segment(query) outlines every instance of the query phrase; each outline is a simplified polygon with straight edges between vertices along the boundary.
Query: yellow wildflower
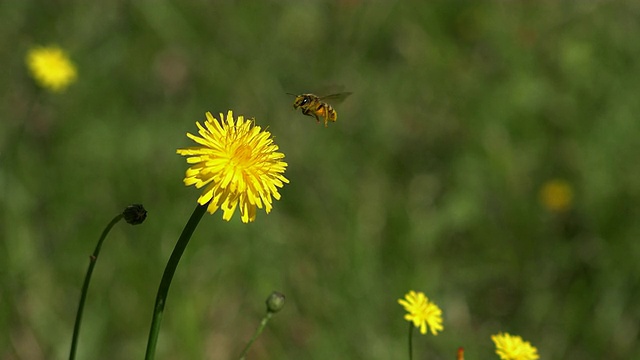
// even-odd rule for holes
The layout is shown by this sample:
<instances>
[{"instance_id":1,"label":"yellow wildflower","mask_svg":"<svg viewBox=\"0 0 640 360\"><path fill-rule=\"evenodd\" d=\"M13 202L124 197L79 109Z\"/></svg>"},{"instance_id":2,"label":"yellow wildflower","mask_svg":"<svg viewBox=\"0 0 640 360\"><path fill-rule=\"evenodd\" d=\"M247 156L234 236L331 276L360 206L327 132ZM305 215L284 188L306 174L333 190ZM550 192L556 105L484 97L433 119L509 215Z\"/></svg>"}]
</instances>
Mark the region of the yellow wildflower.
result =
<instances>
[{"instance_id":1,"label":"yellow wildflower","mask_svg":"<svg viewBox=\"0 0 640 360\"><path fill-rule=\"evenodd\" d=\"M272 210L272 198L280 199L278 188L289 182L283 175L287 166L283 160L284 154L279 152L269 132L256 125L253 120L245 120L243 116L238 116L235 121L231 109L224 120L224 115L220 113L220 121L207 111L204 126L196 122L200 136L186 134L200 146L176 150L178 154L188 157L187 162L192 165L186 172L184 182L186 186L194 185L199 189L205 187L197 202L202 205L208 204L208 211L212 214L221 207L223 213L223 219L229 221L239 203L242 222L247 223L255 220L257 208L264 208L267 214Z\"/></svg>"},{"instance_id":2,"label":"yellow wildflower","mask_svg":"<svg viewBox=\"0 0 640 360\"><path fill-rule=\"evenodd\" d=\"M27 65L35 81L41 86L54 92L61 92L69 85L76 80L77 74L75 65L70 60L65 52L59 47L54 45L46 47L39 46L32 49L27 53L26 60Z\"/></svg>"},{"instance_id":3,"label":"yellow wildflower","mask_svg":"<svg viewBox=\"0 0 640 360\"><path fill-rule=\"evenodd\" d=\"M500 333L496 335L492 335L491 337L496 346L496 352L502 360L534 360L539 359L539 355L537 353L537 349L528 342L524 341L520 336L513 336L507 333Z\"/></svg>"},{"instance_id":4,"label":"yellow wildflower","mask_svg":"<svg viewBox=\"0 0 640 360\"><path fill-rule=\"evenodd\" d=\"M406 321L413 322L415 327L419 327L422 334L426 334L428 326L433 335L437 335L437 332L443 330L442 319L442 312L440 308L426 297L424 293L420 292L416 292L412 290L407 293L404 299L399 299L398 303L402 305L408 313L404 317Z\"/></svg>"}]
</instances>

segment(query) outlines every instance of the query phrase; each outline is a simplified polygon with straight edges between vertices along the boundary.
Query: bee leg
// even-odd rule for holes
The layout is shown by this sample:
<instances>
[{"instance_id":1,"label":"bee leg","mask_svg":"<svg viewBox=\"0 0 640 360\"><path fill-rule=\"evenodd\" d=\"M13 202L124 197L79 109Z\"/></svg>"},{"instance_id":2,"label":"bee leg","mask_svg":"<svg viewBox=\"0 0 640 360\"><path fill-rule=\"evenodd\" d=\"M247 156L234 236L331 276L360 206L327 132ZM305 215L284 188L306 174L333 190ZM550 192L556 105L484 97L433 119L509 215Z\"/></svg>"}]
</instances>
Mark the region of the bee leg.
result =
<instances>
[{"instance_id":1,"label":"bee leg","mask_svg":"<svg viewBox=\"0 0 640 360\"><path fill-rule=\"evenodd\" d=\"M325 128L328 128L328 117L326 117L325 116L324 121Z\"/></svg>"},{"instance_id":2,"label":"bee leg","mask_svg":"<svg viewBox=\"0 0 640 360\"><path fill-rule=\"evenodd\" d=\"M302 111L303 115L310 116L310 117L313 116L315 117L317 121L319 121L317 115L313 113L311 113L310 109L303 109Z\"/></svg>"},{"instance_id":3,"label":"bee leg","mask_svg":"<svg viewBox=\"0 0 640 360\"><path fill-rule=\"evenodd\" d=\"M310 113L307 115L311 116L312 114L315 118L317 123L321 123L320 122L318 115L315 113Z\"/></svg>"}]
</instances>

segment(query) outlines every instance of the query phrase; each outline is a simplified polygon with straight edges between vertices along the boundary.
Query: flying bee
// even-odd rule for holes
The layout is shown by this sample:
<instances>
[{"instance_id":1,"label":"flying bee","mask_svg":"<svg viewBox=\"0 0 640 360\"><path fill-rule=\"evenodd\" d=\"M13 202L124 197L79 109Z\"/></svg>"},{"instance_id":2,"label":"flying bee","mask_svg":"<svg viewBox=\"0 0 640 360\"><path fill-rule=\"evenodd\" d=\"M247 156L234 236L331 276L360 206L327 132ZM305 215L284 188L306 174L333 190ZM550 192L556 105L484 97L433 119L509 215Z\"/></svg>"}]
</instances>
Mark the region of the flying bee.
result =
<instances>
[{"instance_id":1,"label":"flying bee","mask_svg":"<svg viewBox=\"0 0 640 360\"><path fill-rule=\"evenodd\" d=\"M335 102L340 102L352 93L350 92L344 92L320 97L309 93L298 95L286 93L295 97L293 108L296 109L300 108L303 114L309 116L313 116L319 124L321 116L324 118L325 127L328 127L328 121L336 122L337 118L337 113L332 106L327 103L326 100L332 100Z\"/></svg>"}]
</instances>

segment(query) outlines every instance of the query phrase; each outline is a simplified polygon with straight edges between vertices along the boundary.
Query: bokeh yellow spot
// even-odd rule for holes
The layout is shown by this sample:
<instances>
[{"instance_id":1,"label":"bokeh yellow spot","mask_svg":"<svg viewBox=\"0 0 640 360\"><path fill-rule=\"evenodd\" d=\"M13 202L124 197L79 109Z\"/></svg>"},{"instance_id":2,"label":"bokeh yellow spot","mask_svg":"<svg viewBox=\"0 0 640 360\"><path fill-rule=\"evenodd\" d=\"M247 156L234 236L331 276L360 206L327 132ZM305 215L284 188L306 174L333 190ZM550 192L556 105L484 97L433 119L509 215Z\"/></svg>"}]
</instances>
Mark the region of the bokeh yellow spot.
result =
<instances>
[{"instance_id":1,"label":"bokeh yellow spot","mask_svg":"<svg viewBox=\"0 0 640 360\"><path fill-rule=\"evenodd\" d=\"M572 207L574 198L574 192L572 187L567 181L559 179L554 179L546 182L542 187L539 194L540 200L543 206L548 210L554 212L563 212L568 210Z\"/></svg>"},{"instance_id":2,"label":"bokeh yellow spot","mask_svg":"<svg viewBox=\"0 0 640 360\"><path fill-rule=\"evenodd\" d=\"M77 76L76 68L67 55L60 47L54 45L45 47L42 46L34 47L27 53L26 60L27 65L34 79L40 86L53 92L60 92L67 88L72 83L76 80Z\"/></svg>"}]
</instances>

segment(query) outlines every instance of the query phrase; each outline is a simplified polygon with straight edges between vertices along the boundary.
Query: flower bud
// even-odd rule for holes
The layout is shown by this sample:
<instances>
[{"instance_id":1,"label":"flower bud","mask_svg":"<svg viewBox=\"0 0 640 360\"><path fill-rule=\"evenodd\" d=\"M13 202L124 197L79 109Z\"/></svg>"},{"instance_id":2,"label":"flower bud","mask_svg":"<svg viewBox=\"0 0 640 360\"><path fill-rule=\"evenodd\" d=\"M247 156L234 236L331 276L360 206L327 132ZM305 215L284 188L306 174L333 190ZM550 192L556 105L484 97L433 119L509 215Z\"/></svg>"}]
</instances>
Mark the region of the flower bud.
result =
<instances>
[{"instance_id":1,"label":"flower bud","mask_svg":"<svg viewBox=\"0 0 640 360\"><path fill-rule=\"evenodd\" d=\"M268 312L272 313L276 313L280 311L284 306L285 302L285 298L284 294L274 291L268 298L266 301L267 309Z\"/></svg>"},{"instance_id":2,"label":"flower bud","mask_svg":"<svg viewBox=\"0 0 640 360\"><path fill-rule=\"evenodd\" d=\"M123 212L123 215L126 222L132 225L136 225L140 224L145 220L147 216L147 212L144 208L142 204L133 204L128 206L127 206Z\"/></svg>"}]
</instances>

